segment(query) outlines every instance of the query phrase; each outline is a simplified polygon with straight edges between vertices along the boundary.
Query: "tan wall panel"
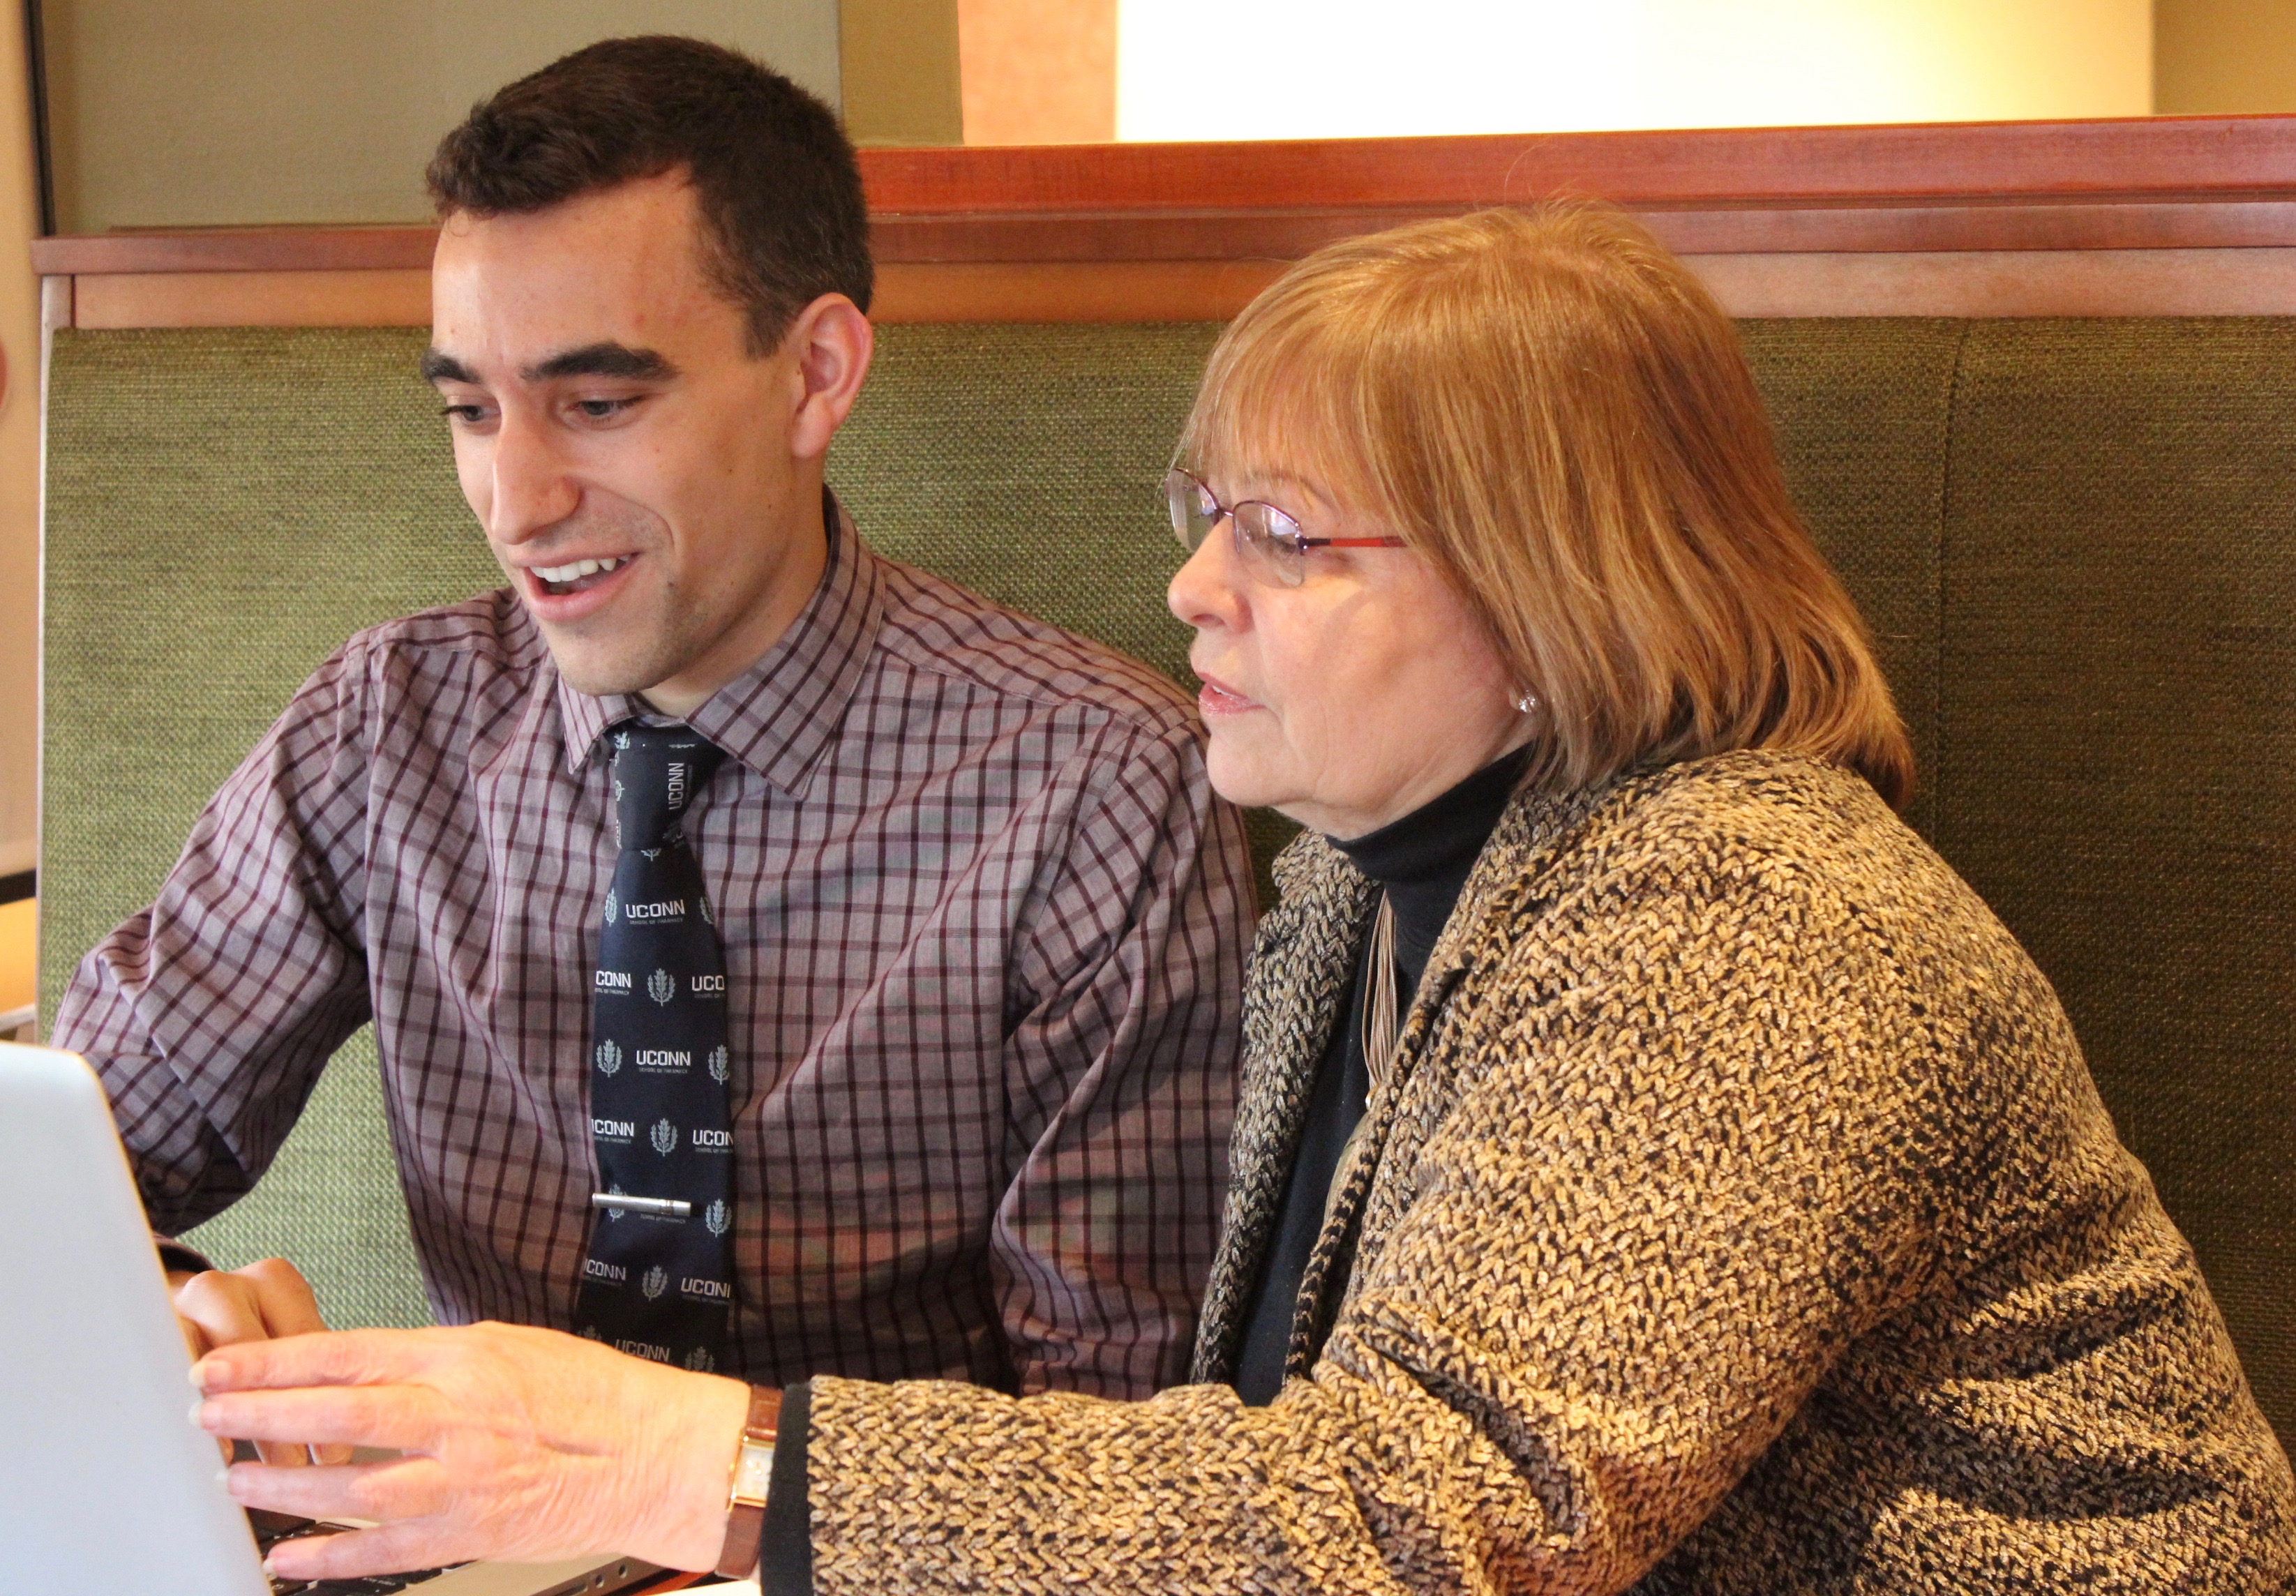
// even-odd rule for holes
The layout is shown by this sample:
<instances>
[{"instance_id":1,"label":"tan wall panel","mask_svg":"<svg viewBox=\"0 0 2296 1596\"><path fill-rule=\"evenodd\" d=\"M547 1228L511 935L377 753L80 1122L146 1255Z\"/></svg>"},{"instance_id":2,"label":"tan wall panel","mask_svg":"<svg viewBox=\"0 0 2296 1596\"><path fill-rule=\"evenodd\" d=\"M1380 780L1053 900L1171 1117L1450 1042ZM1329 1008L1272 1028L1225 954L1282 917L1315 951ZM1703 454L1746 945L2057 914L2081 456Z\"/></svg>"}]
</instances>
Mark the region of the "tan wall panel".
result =
<instances>
[{"instance_id":1,"label":"tan wall panel","mask_svg":"<svg viewBox=\"0 0 2296 1596\"><path fill-rule=\"evenodd\" d=\"M957 0L842 0L840 9L841 79L845 127L854 143L864 146L941 145L962 143L964 138Z\"/></svg>"},{"instance_id":2,"label":"tan wall panel","mask_svg":"<svg viewBox=\"0 0 2296 1596\"><path fill-rule=\"evenodd\" d=\"M437 140L483 94L570 50L602 37L649 31L689 33L755 53L835 104L839 93L838 0L556 0L545 4L475 5L429 0L43 0L59 228L68 232L138 226L412 220L428 217L421 173Z\"/></svg>"},{"instance_id":3,"label":"tan wall panel","mask_svg":"<svg viewBox=\"0 0 2296 1596\"><path fill-rule=\"evenodd\" d=\"M4 356L4 392L0 392L0 875L31 868L34 862L37 807L37 717L40 337L37 282L30 271L26 250L38 226L21 30L11 28L0 40L0 356Z\"/></svg>"},{"instance_id":4,"label":"tan wall panel","mask_svg":"<svg viewBox=\"0 0 2296 1596\"><path fill-rule=\"evenodd\" d=\"M872 319L889 323L1173 322L1227 319L1282 272L1283 263L1251 261L896 265L881 267Z\"/></svg>"},{"instance_id":5,"label":"tan wall panel","mask_svg":"<svg viewBox=\"0 0 2296 1596\"><path fill-rule=\"evenodd\" d=\"M1732 314L1742 316L1864 315L2002 316L2296 315L2296 248L2095 250L2031 250L1693 255L1685 258ZM881 267L873 319L886 323L1173 322L1228 319L1283 271L1283 262L1242 261L890 265ZM406 271L97 274L77 278L73 323L84 327L250 325L426 325L429 318L427 273Z\"/></svg>"},{"instance_id":6,"label":"tan wall panel","mask_svg":"<svg viewBox=\"0 0 2296 1596\"><path fill-rule=\"evenodd\" d=\"M882 322L1062 322L1219 320L1232 315L1283 268L1275 262L1119 262L1002 265L890 265L880 267L873 318ZM191 326L427 325L430 318L428 274L418 271L86 274L73 280L72 324L85 328Z\"/></svg>"},{"instance_id":7,"label":"tan wall panel","mask_svg":"<svg viewBox=\"0 0 2296 1596\"><path fill-rule=\"evenodd\" d=\"M75 281L73 323L85 329L167 326L426 326L430 319L429 274L423 271L344 271L340 272L200 273L83 275Z\"/></svg>"},{"instance_id":8,"label":"tan wall panel","mask_svg":"<svg viewBox=\"0 0 2296 1596\"><path fill-rule=\"evenodd\" d=\"M1898 315L1953 316L2143 316L2296 315L2296 249L1992 251L1774 255L1709 255L1686 258L1730 313L1739 316Z\"/></svg>"},{"instance_id":9,"label":"tan wall panel","mask_svg":"<svg viewBox=\"0 0 2296 1596\"><path fill-rule=\"evenodd\" d=\"M2296 4L2290 0L2154 0L2154 110L2163 114L2230 114L2296 111Z\"/></svg>"}]
</instances>

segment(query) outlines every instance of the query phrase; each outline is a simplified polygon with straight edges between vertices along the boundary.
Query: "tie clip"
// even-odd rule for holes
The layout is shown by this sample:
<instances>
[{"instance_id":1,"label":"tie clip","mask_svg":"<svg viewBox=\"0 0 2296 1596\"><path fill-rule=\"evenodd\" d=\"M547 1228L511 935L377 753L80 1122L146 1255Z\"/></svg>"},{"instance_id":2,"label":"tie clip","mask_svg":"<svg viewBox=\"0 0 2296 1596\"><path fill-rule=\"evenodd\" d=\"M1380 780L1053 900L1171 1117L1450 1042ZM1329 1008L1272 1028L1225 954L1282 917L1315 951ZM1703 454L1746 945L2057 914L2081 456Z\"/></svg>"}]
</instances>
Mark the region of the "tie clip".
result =
<instances>
[{"instance_id":1,"label":"tie clip","mask_svg":"<svg viewBox=\"0 0 2296 1596\"><path fill-rule=\"evenodd\" d=\"M621 1209L642 1214L684 1220L691 1215L691 1203L684 1199L659 1199L619 1193L593 1192L590 1198L590 1206L594 1209Z\"/></svg>"}]
</instances>

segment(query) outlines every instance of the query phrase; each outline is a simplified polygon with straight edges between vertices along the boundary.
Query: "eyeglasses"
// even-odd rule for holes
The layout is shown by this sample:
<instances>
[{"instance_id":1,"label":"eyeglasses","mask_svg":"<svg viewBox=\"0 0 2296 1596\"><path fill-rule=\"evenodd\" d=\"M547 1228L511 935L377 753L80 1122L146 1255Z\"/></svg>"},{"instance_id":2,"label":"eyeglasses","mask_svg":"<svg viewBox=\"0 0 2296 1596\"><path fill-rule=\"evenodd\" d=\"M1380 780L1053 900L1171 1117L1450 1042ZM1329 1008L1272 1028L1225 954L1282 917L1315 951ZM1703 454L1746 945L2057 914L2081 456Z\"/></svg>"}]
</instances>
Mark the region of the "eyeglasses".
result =
<instances>
[{"instance_id":1,"label":"eyeglasses","mask_svg":"<svg viewBox=\"0 0 2296 1596\"><path fill-rule=\"evenodd\" d=\"M1406 540L1392 536L1352 538L1312 537L1305 535L1298 522L1285 512L1262 501L1248 501L1231 506L1221 504L1207 486L1190 472L1177 467L1168 471L1163 483L1175 535L1192 553L1201 547L1223 519L1233 522L1242 565L1257 579L1275 586L1299 587L1305 580L1307 551L1320 547L1403 547Z\"/></svg>"}]
</instances>

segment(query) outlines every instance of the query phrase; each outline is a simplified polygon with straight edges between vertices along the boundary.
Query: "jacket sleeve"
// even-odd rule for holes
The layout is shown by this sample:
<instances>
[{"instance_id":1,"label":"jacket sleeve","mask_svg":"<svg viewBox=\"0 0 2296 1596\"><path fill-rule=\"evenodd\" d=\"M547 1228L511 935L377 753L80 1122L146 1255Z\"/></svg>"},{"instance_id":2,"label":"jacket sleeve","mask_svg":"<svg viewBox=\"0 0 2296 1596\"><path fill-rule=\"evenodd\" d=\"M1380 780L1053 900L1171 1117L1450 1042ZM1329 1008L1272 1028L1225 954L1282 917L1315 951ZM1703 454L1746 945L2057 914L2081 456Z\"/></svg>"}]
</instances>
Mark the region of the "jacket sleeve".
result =
<instances>
[{"instance_id":1,"label":"jacket sleeve","mask_svg":"<svg viewBox=\"0 0 2296 1596\"><path fill-rule=\"evenodd\" d=\"M328 1057L369 1017L363 935L365 761L360 732L361 659L355 644L323 665L207 806L152 904L127 919L80 962L51 1027L52 1044L84 1053L103 1079L152 1224L167 1235L209 1218L250 1189L285 1140Z\"/></svg>"},{"instance_id":2,"label":"jacket sleeve","mask_svg":"<svg viewBox=\"0 0 2296 1596\"><path fill-rule=\"evenodd\" d=\"M1400 1097L1350 1290L1320 1361L1266 1409L1245 1409L1225 1387L1185 1387L1130 1407L1062 1395L1020 1401L953 1386L816 1382L808 1473L816 1588L845 1592L1620 1592L1702 1521L1795 1412L1843 1346L1900 1300L1925 1269L1923 1122L1931 1064L1915 1050L1887 1045L1906 1003L1887 950L1848 907L1792 867L1754 859L1678 878L1661 863L1606 883L1607 903L1559 907L1599 922L1591 960L1526 937L1472 1009L1447 1012Z\"/></svg>"},{"instance_id":3,"label":"jacket sleeve","mask_svg":"<svg viewBox=\"0 0 2296 1596\"><path fill-rule=\"evenodd\" d=\"M1250 871L1239 814L1211 793L1195 728L1177 718L1160 735L1123 724L1070 765L1079 785L1063 845L1041 868L1011 954L1004 1059L1011 1173L990 1231L991 1268L1020 1388L1137 1398L1185 1378L1199 1301L1216 1238L1234 1099L1245 945L1250 930Z\"/></svg>"}]
</instances>

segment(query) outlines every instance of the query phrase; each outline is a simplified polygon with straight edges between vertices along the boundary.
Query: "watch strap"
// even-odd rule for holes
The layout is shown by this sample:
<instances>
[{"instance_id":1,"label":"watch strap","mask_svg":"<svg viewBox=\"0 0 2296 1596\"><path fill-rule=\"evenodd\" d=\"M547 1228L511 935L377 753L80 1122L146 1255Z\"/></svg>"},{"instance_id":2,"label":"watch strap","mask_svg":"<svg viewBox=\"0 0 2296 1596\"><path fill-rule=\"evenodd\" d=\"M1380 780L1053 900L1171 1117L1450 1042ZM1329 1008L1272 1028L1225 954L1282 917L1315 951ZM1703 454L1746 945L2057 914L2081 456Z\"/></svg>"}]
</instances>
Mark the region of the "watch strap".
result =
<instances>
[{"instance_id":1,"label":"watch strap","mask_svg":"<svg viewBox=\"0 0 2296 1596\"><path fill-rule=\"evenodd\" d=\"M729 1579L748 1578L757 1568L775 1440L778 1393L769 1387L753 1387L745 1426L731 1473L726 1538L715 1572Z\"/></svg>"}]
</instances>

